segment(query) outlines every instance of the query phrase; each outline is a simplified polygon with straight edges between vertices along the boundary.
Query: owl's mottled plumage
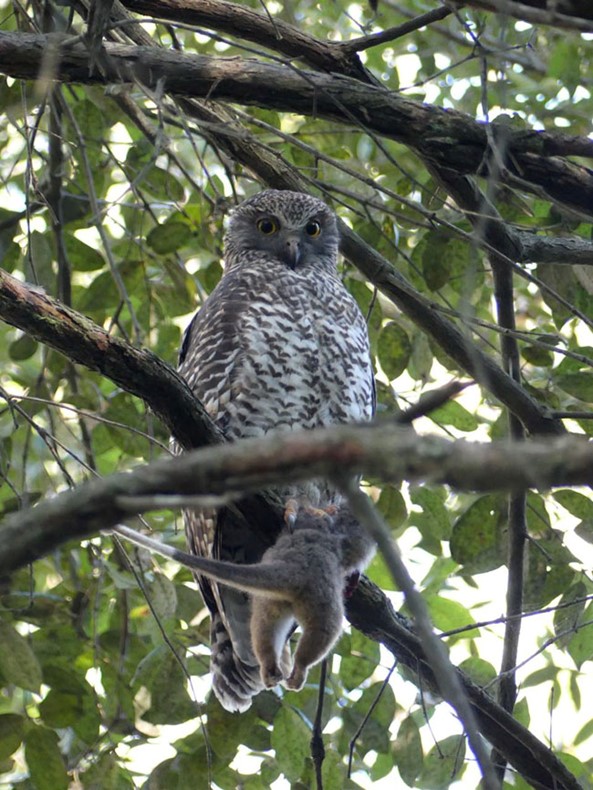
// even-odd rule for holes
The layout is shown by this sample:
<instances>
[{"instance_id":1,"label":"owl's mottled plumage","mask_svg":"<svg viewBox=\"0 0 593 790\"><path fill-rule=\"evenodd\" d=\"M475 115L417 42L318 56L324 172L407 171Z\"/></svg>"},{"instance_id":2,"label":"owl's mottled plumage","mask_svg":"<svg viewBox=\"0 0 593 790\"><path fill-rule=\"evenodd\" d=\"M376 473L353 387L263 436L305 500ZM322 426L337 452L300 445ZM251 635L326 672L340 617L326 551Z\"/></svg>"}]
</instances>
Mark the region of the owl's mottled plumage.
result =
<instances>
[{"instance_id":1,"label":"owl's mottled plumage","mask_svg":"<svg viewBox=\"0 0 593 790\"><path fill-rule=\"evenodd\" d=\"M335 214L320 200L301 193L267 190L239 205L231 217L224 243L224 273L221 281L195 316L185 334L180 357L180 372L228 439L262 436L273 430L291 431L369 419L374 412L374 384L365 320L337 274L338 236ZM249 599L246 595L201 579L201 586L212 615L212 655L213 689L227 710L246 710L253 695L262 689L259 669L249 641ZM186 512L186 528L189 545L196 554L240 562L257 562L267 547L257 541L235 512L227 509L218 514ZM305 495L313 504L326 505L339 497L326 482L283 488L282 497Z\"/></svg>"}]
</instances>

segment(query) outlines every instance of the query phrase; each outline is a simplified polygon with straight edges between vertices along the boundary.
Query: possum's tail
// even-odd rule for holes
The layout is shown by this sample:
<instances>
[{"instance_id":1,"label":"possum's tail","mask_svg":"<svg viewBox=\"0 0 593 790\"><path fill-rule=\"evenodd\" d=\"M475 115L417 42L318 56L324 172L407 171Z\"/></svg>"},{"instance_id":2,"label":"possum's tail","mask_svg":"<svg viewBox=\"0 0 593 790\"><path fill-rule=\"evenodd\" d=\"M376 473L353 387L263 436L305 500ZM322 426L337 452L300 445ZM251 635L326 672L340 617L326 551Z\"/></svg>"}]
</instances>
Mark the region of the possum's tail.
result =
<instances>
[{"instance_id":1,"label":"possum's tail","mask_svg":"<svg viewBox=\"0 0 593 790\"><path fill-rule=\"evenodd\" d=\"M191 566L194 571L219 583L250 594L265 593L267 597L271 597L280 600L288 600L287 592L290 588L290 583L286 576L284 563L264 564L259 563L247 565L199 557L194 557Z\"/></svg>"}]
</instances>

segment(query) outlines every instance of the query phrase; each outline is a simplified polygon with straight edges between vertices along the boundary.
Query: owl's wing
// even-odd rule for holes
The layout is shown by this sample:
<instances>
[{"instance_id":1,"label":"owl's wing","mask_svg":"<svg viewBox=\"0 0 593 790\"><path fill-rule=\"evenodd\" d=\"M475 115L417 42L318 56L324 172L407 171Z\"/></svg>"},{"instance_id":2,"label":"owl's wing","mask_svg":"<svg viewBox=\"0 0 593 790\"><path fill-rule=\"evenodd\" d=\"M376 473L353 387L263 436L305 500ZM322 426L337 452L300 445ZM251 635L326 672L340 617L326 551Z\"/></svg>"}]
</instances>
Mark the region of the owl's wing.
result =
<instances>
[{"instance_id":1,"label":"owl's wing","mask_svg":"<svg viewBox=\"0 0 593 790\"><path fill-rule=\"evenodd\" d=\"M216 424L228 435L229 431L227 405L233 397L233 385L242 364L241 319L247 303L246 289L240 281L225 277L191 322L182 341L179 370ZM231 711L244 711L251 705L251 697L263 689L258 663L252 651L250 631L251 602L247 595L195 575L211 615L211 667L214 691L224 708ZM239 563L257 562L267 547L251 530L236 508L226 507L217 512L188 510L183 513L189 551L199 556L219 558Z\"/></svg>"}]
</instances>

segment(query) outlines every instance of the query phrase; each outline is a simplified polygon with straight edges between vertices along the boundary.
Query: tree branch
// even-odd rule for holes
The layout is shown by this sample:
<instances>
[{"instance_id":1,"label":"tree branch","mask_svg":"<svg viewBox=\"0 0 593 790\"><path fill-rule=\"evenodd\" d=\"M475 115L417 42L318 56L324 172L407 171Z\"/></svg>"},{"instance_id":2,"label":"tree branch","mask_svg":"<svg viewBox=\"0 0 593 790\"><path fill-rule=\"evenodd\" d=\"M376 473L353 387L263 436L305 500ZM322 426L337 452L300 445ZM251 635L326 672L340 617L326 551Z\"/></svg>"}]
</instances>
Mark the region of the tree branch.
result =
<instances>
[{"instance_id":1,"label":"tree branch","mask_svg":"<svg viewBox=\"0 0 593 790\"><path fill-rule=\"evenodd\" d=\"M474 173L487 176L488 142L485 126L462 113L404 99L380 86L347 77L303 71L290 67L237 58L213 58L146 47L105 44L106 54L100 73L89 74L89 56L86 47L76 40L54 35L48 36L0 32L0 71L15 78L36 79L45 63L52 62L54 71L42 75L44 79L93 84L105 84L137 81L153 89L164 82L168 91L173 94L229 101L283 111L302 113L350 123L355 120L364 128L408 146L428 162L464 174ZM532 185L547 192L550 198L589 217L593 211L593 171L557 156L559 149L558 135L548 132L517 132L504 129L508 160L502 179L504 183L520 177L525 187ZM593 156L593 141L583 138L571 138L582 156Z\"/></svg>"},{"instance_id":2,"label":"tree branch","mask_svg":"<svg viewBox=\"0 0 593 790\"><path fill-rule=\"evenodd\" d=\"M344 73L354 77L364 76L366 72L355 52L346 51L339 42L318 39L305 33L297 27L277 18L273 18L240 4L217 0L134 0L122 0L121 5L129 11L187 25L207 27L243 40L258 44L293 59L297 59L320 71Z\"/></svg>"},{"instance_id":3,"label":"tree branch","mask_svg":"<svg viewBox=\"0 0 593 790\"><path fill-rule=\"evenodd\" d=\"M465 5L472 6L489 11L506 15L531 23L541 25L550 25L556 27L576 30L582 32L593 32L593 12L589 0L557 0L553 3L549 3L548 0L530 0L526 3L509 0L464 0Z\"/></svg>"},{"instance_id":4,"label":"tree branch","mask_svg":"<svg viewBox=\"0 0 593 790\"><path fill-rule=\"evenodd\" d=\"M460 669L456 672L475 712L481 732L495 748L533 787L554 788L561 790L582 790L581 785L549 748L504 710L485 692L468 678ZM384 645L396 657L399 662L410 669L410 679L415 680L422 689L429 688L436 692L438 688L434 674L428 663L420 640L412 631L406 619L396 613L384 593L366 578L362 577L357 589L346 605L347 618L353 626L371 639Z\"/></svg>"},{"instance_id":5,"label":"tree branch","mask_svg":"<svg viewBox=\"0 0 593 790\"><path fill-rule=\"evenodd\" d=\"M520 443L498 442L483 444L449 440L433 436L417 437L414 432L390 422L380 422L372 425L344 426L248 440L205 448L170 459L161 460L131 472L92 481L6 518L0 530L0 573L8 573L42 556L67 541L86 537L113 526L138 511L147 511L157 506L161 509L165 495L223 495L229 500L238 500L246 493L300 480L331 477L338 469L342 475L361 474L396 484L403 480L447 484L456 489L482 491L540 488L562 485L593 485L593 443L579 437L570 436ZM261 524L251 512L249 524L269 537L280 521ZM139 507L138 497L146 498L146 507Z\"/></svg>"},{"instance_id":6,"label":"tree branch","mask_svg":"<svg viewBox=\"0 0 593 790\"><path fill-rule=\"evenodd\" d=\"M0 318L17 327L39 341L60 352L70 360L102 374L127 391L141 398L166 425L182 448L189 449L223 441L223 437L183 379L165 362L148 350L140 350L119 338L110 336L104 329L81 314L46 294L39 288L25 284L0 269Z\"/></svg>"}]
</instances>

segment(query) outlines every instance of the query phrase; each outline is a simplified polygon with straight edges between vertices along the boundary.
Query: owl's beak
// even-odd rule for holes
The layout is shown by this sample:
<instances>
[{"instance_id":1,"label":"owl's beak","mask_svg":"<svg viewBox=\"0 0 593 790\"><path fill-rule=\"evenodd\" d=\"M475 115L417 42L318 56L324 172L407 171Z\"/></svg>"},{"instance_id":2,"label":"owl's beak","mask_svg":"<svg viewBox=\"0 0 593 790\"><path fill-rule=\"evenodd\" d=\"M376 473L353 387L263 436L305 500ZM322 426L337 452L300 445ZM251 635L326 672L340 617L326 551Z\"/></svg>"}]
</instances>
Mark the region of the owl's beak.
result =
<instances>
[{"instance_id":1,"label":"owl's beak","mask_svg":"<svg viewBox=\"0 0 593 790\"><path fill-rule=\"evenodd\" d=\"M290 236L286 241L286 261L292 270L296 269L301 257L301 249L300 240L296 237Z\"/></svg>"}]
</instances>

